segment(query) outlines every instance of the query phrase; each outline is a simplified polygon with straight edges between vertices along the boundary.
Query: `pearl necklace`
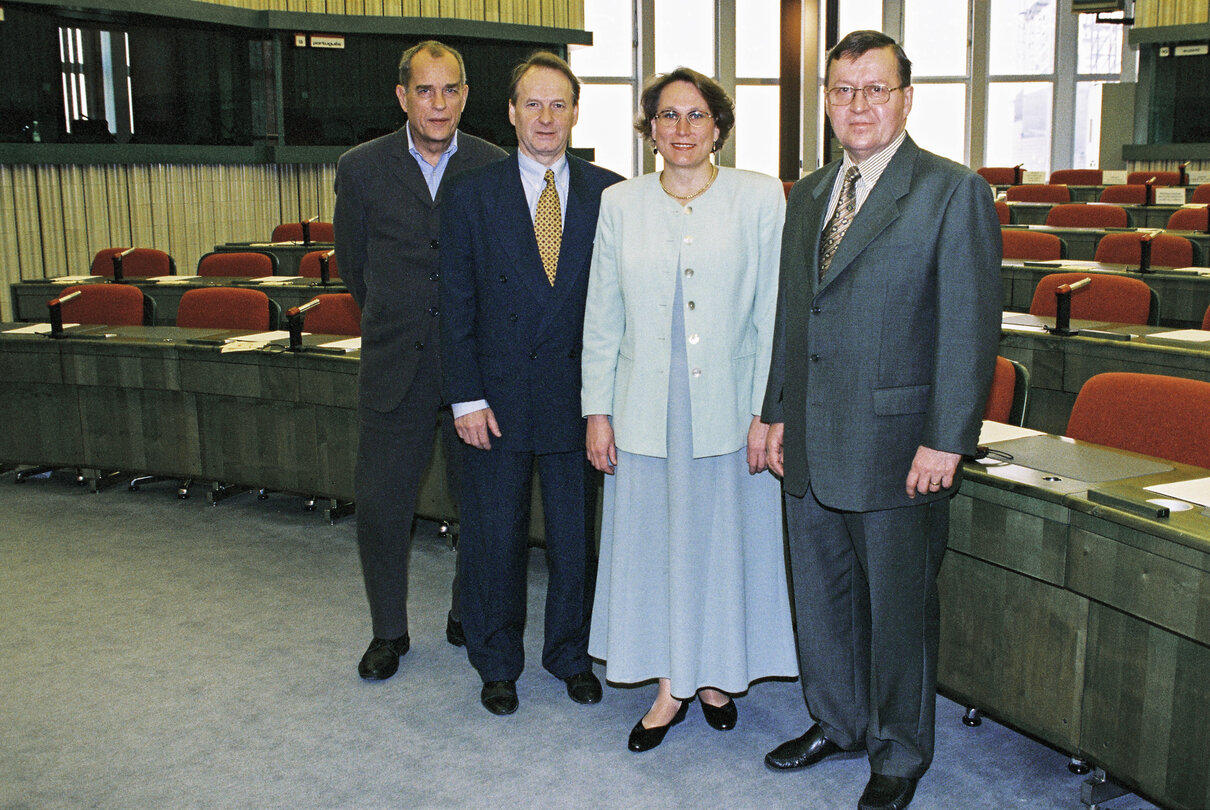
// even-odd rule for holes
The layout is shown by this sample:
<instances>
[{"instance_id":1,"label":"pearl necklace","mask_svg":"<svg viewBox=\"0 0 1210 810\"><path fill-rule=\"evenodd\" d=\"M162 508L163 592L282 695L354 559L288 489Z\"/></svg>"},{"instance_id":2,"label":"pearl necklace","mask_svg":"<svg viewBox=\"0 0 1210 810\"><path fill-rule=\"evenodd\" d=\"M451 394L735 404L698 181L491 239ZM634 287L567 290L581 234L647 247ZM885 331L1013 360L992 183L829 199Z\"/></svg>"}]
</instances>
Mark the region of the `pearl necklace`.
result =
<instances>
[{"instance_id":1,"label":"pearl necklace","mask_svg":"<svg viewBox=\"0 0 1210 810\"><path fill-rule=\"evenodd\" d=\"M661 171L659 180L662 188L667 195L681 202L688 202L700 196L710 188L718 175L718 169L717 165L711 164L711 175L707 182L698 190L688 195L678 195L671 191L664 183L663 171Z\"/></svg>"}]
</instances>

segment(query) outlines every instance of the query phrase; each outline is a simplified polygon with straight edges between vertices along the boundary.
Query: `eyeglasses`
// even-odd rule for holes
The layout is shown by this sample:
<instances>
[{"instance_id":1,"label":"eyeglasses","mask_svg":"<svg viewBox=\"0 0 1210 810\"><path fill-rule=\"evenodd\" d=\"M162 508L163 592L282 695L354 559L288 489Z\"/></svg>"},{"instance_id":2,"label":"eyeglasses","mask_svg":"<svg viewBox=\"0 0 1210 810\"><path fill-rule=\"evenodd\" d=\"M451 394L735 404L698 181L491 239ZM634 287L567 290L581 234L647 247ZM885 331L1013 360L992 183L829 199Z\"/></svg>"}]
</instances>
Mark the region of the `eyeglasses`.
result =
<instances>
[{"instance_id":1,"label":"eyeglasses","mask_svg":"<svg viewBox=\"0 0 1210 810\"><path fill-rule=\"evenodd\" d=\"M682 119L682 114L674 110L669 109L658 112L655 116L655 120L658 125L668 129L674 129ZM691 128L698 129L705 127L713 118L710 113L698 110L691 110L683 116Z\"/></svg>"},{"instance_id":2,"label":"eyeglasses","mask_svg":"<svg viewBox=\"0 0 1210 810\"><path fill-rule=\"evenodd\" d=\"M889 101L890 95L893 91L902 89L902 87L889 87L885 85L875 84L859 88L848 86L837 86L826 91L827 100L834 106L846 106L852 103L858 91L862 92L868 104L884 104Z\"/></svg>"}]
</instances>

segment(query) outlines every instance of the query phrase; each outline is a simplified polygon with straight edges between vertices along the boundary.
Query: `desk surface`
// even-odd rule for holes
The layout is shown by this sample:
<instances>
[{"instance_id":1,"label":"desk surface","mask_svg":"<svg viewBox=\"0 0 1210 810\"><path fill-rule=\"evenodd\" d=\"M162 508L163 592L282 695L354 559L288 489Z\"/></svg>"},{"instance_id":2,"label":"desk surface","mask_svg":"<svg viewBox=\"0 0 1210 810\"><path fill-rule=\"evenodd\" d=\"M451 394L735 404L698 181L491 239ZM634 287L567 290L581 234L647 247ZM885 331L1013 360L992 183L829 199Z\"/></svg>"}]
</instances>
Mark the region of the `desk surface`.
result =
<instances>
[{"instance_id":1,"label":"desk surface","mask_svg":"<svg viewBox=\"0 0 1210 810\"><path fill-rule=\"evenodd\" d=\"M290 242L232 242L214 246L214 252L262 252L274 255L278 261L276 275L293 276L298 274L301 259L306 253L314 251L325 251L333 249L334 244L329 242L317 242L305 243L292 241Z\"/></svg>"},{"instance_id":2,"label":"desk surface","mask_svg":"<svg viewBox=\"0 0 1210 810\"><path fill-rule=\"evenodd\" d=\"M1021 229L1056 234L1066 243L1068 259L1091 261L1095 259L1096 248L1102 237L1109 233L1134 232L1136 228L1090 228L1056 227L1041 225L1003 225L1004 229ZM1185 237L1193 243L1195 265L1210 253L1210 234L1194 231L1180 231L1175 230L1164 232Z\"/></svg>"},{"instance_id":3,"label":"desk surface","mask_svg":"<svg viewBox=\"0 0 1210 810\"><path fill-rule=\"evenodd\" d=\"M1126 210L1129 227L1144 228L1165 228L1169 219L1174 212L1182 207L1178 205L1150 204L1148 205L1111 203ZM1050 210L1059 203L1016 201L1008 201L1008 205L1012 224L1023 225L1045 225Z\"/></svg>"}]
</instances>

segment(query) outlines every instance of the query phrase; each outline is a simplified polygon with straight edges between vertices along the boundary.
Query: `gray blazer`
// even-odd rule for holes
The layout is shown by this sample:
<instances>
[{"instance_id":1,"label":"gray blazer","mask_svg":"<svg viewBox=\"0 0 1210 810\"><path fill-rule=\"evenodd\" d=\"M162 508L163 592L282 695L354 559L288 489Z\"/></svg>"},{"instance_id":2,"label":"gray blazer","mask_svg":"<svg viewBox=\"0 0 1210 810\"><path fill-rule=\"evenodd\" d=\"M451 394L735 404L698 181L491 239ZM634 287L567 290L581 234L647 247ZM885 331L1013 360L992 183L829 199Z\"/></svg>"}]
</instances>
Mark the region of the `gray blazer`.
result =
<instances>
[{"instance_id":1,"label":"gray blazer","mask_svg":"<svg viewBox=\"0 0 1210 810\"><path fill-rule=\"evenodd\" d=\"M505 156L504 150L465 133L458 133L458 150L450 158L434 201L414 157L409 152L404 129L359 145L341 156L336 171L334 223L336 258L342 280L362 310L362 338L358 396L361 404L384 413L398 405L415 377L424 351L438 351L439 214L446 189L458 174Z\"/></svg>"},{"instance_id":2,"label":"gray blazer","mask_svg":"<svg viewBox=\"0 0 1210 810\"><path fill-rule=\"evenodd\" d=\"M785 491L803 496L810 484L820 503L840 510L867 511L906 506L948 496L953 490L908 499L904 483L918 445L966 455L974 451L998 345L1001 304L1001 245L999 224L987 183L971 170L919 148L907 137L861 208L837 250L827 277L818 281L819 243L830 194L840 166L839 160L798 181L791 191L782 248L780 285L772 365L762 413L765 422L785 422Z\"/></svg>"}]
</instances>

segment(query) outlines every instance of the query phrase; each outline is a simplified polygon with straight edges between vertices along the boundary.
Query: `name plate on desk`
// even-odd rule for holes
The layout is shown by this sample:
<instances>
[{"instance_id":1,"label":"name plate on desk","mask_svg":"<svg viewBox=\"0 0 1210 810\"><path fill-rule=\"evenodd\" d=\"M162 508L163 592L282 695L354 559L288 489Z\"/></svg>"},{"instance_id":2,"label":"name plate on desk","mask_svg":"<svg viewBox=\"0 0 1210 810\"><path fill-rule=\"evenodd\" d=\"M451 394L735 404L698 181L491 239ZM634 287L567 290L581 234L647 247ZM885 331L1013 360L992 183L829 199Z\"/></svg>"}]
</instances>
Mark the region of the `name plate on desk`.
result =
<instances>
[{"instance_id":1,"label":"name plate on desk","mask_svg":"<svg viewBox=\"0 0 1210 810\"><path fill-rule=\"evenodd\" d=\"M1110 185L1123 185L1127 183L1128 172L1125 170L1105 170L1102 174L1102 183L1107 186Z\"/></svg>"},{"instance_id":2,"label":"name plate on desk","mask_svg":"<svg viewBox=\"0 0 1210 810\"><path fill-rule=\"evenodd\" d=\"M1047 180L1047 175L1045 171L1027 170L1022 173L1022 184L1046 184Z\"/></svg>"},{"instance_id":3,"label":"name plate on desk","mask_svg":"<svg viewBox=\"0 0 1210 810\"><path fill-rule=\"evenodd\" d=\"M1075 442L1071 439L1048 434L1005 441L997 444L996 449L1012 455L1013 464L1052 474L1059 477L1095 483L1119 480L1170 471L1172 466L1155 460L1128 454L1101 446Z\"/></svg>"},{"instance_id":4,"label":"name plate on desk","mask_svg":"<svg viewBox=\"0 0 1210 810\"><path fill-rule=\"evenodd\" d=\"M1182 206L1186 201L1186 192L1184 187L1176 186L1178 187L1158 187L1153 189L1155 203L1161 205L1173 205Z\"/></svg>"}]
</instances>

